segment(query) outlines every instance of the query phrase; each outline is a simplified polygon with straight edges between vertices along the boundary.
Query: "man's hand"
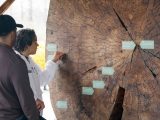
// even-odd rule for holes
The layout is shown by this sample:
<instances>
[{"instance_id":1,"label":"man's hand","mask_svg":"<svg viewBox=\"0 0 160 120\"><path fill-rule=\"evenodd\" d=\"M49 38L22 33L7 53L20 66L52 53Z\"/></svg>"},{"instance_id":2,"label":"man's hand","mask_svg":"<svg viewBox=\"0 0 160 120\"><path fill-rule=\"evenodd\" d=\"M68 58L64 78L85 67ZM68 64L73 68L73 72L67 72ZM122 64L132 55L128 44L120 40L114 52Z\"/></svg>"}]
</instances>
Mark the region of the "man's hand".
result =
<instances>
[{"instance_id":1,"label":"man's hand","mask_svg":"<svg viewBox=\"0 0 160 120\"><path fill-rule=\"evenodd\" d=\"M61 60L64 54L65 53L59 52L61 51L56 51L53 56L53 61L56 62L59 60Z\"/></svg>"},{"instance_id":2,"label":"man's hand","mask_svg":"<svg viewBox=\"0 0 160 120\"><path fill-rule=\"evenodd\" d=\"M36 103L37 108L39 111L44 109L45 107L44 102L38 99L37 98Z\"/></svg>"}]
</instances>

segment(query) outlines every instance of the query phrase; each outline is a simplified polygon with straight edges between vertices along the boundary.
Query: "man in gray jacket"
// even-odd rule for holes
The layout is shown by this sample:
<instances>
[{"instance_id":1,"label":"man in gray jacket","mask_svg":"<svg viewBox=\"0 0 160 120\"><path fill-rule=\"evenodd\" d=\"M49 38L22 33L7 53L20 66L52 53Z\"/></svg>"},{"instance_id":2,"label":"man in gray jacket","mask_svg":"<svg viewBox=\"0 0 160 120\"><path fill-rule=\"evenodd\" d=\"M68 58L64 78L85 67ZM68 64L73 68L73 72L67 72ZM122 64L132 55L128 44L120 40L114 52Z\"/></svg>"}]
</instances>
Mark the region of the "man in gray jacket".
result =
<instances>
[{"instance_id":1,"label":"man in gray jacket","mask_svg":"<svg viewBox=\"0 0 160 120\"><path fill-rule=\"evenodd\" d=\"M29 120L39 120L39 113L36 107L36 106L32 90L31 90L29 81L27 68L26 65L22 59L13 51L12 47L14 44L16 36L16 27L22 27L24 26L20 24L16 24L15 20L10 16L8 15L0 15L0 120L16 120L22 116L24 116Z\"/></svg>"}]
</instances>

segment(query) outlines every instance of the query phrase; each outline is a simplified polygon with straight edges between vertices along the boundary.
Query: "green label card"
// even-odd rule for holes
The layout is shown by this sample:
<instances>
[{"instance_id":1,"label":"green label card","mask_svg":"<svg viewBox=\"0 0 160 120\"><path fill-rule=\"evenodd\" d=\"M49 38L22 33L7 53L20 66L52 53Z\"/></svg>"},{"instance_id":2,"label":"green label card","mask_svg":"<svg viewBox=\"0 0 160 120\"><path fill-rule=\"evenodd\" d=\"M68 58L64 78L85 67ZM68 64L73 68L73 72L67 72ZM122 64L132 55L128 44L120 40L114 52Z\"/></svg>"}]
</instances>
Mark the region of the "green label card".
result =
<instances>
[{"instance_id":1,"label":"green label card","mask_svg":"<svg viewBox=\"0 0 160 120\"><path fill-rule=\"evenodd\" d=\"M53 55L48 55L47 58L47 60L52 60L53 59Z\"/></svg>"},{"instance_id":2,"label":"green label card","mask_svg":"<svg viewBox=\"0 0 160 120\"><path fill-rule=\"evenodd\" d=\"M57 101L56 103L56 107L60 109L67 109L68 108L67 103L67 101Z\"/></svg>"},{"instance_id":3,"label":"green label card","mask_svg":"<svg viewBox=\"0 0 160 120\"><path fill-rule=\"evenodd\" d=\"M144 49L154 49L154 40L142 40L140 44L141 48Z\"/></svg>"},{"instance_id":4,"label":"green label card","mask_svg":"<svg viewBox=\"0 0 160 120\"><path fill-rule=\"evenodd\" d=\"M92 87L82 87L82 94L87 95L93 95L94 91Z\"/></svg>"},{"instance_id":5,"label":"green label card","mask_svg":"<svg viewBox=\"0 0 160 120\"><path fill-rule=\"evenodd\" d=\"M114 73L114 68L112 67L102 67L102 75L113 75Z\"/></svg>"},{"instance_id":6,"label":"green label card","mask_svg":"<svg viewBox=\"0 0 160 120\"><path fill-rule=\"evenodd\" d=\"M57 45L53 43L48 43L47 46L47 50L53 52L57 51Z\"/></svg>"},{"instance_id":7,"label":"green label card","mask_svg":"<svg viewBox=\"0 0 160 120\"><path fill-rule=\"evenodd\" d=\"M122 49L131 50L133 50L135 47L136 46L134 42L132 41L122 41Z\"/></svg>"},{"instance_id":8,"label":"green label card","mask_svg":"<svg viewBox=\"0 0 160 120\"><path fill-rule=\"evenodd\" d=\"M102 80L94 80L92 81L93 85L93 88L102 89L104 89L105 85L104 81Z\"/></svg>"}]
</instances>

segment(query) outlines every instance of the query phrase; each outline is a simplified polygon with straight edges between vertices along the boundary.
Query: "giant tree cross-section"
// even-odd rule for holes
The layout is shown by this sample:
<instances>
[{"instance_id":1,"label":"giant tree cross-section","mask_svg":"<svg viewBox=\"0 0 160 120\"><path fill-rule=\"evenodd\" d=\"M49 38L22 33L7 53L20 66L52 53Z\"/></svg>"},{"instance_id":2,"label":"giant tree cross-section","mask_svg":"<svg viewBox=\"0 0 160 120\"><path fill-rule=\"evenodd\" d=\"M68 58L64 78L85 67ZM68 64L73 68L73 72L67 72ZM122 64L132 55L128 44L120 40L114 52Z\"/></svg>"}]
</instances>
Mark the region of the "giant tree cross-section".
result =
<instances>
[{"instance_id":1,"label":"giant tree cross-section","mask_svg":"<svg viewBox=\"0 0 160 120\"><path fill-rule=\"evenodd\" d=\"M50 85L52 105L58 120L119 120L119 119L126 120L157 120L160 116L160 46L160 0L51 0L47 24L47 42L48 50L46 51L48 56L53 52L49 51L54 48L67 54L67 58L60 66L55 78ZM113 117L115 116L121 116L117 119ZM118 103L122 103L120 108Z\"/></svg>"}]
</instances>

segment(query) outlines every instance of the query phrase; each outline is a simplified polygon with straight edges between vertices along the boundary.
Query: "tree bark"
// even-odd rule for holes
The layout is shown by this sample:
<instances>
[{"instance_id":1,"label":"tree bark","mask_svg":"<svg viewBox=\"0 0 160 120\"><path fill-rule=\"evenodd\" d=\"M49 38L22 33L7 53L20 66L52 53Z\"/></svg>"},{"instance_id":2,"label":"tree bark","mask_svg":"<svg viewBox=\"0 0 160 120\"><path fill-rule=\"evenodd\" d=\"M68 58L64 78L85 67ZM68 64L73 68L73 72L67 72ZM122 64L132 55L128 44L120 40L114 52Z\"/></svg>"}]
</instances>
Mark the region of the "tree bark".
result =
<instances>
[{"instance_id":1,"label":"tree bark","mask_svg":"<svg viewBox=\"0 0 160 120\"><path fill-rule=\"evenodd\" d=\"M123 87L125 90L123 105L123 111L122 120L157 120L160 116L160 91L159 82L160 52L160 0L51 0L47 25L47 43L54 43L58 45L58 50L67 53L67 60L60 65L60 68L56 75L55 79L51 82L50 87L52 104L58 120L108 120L114 107L119 87ZM94 89L94 93L90 96L82 94L82 87L92 87L92 80L103 80L105 83L105 89ZM154 40L155 45L153 50L141 49L140 44L141 40ZM122 41L126 41L128 40L133 41L136 45L135 50L122 50ZM111 76L102 75L102 74L100 69L105 66L113 67L115 71L113 75ZM56 101L63 100L67 101L68 105L68 109L58 109L56 106ZM48 56L51 53L47 52Z\"/></svg>"}]
</instances>

